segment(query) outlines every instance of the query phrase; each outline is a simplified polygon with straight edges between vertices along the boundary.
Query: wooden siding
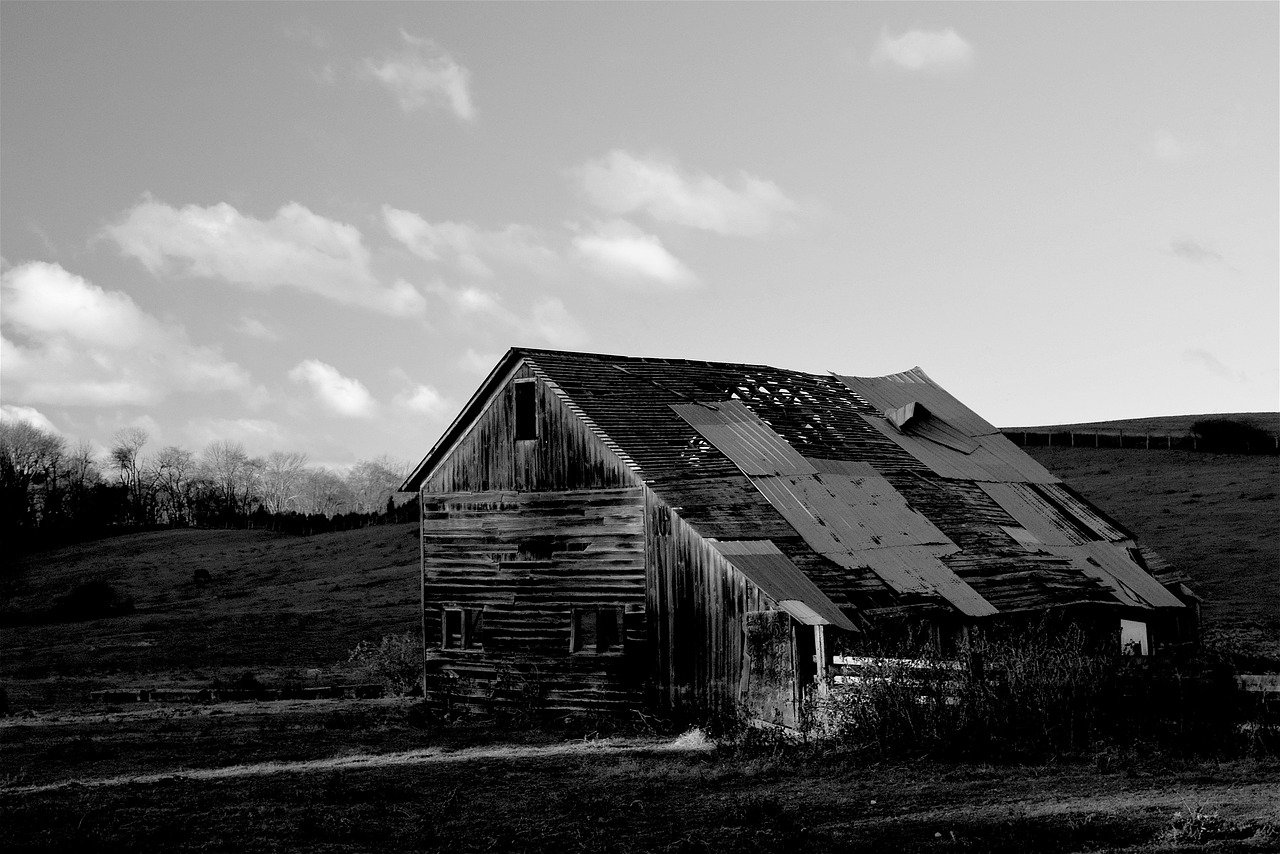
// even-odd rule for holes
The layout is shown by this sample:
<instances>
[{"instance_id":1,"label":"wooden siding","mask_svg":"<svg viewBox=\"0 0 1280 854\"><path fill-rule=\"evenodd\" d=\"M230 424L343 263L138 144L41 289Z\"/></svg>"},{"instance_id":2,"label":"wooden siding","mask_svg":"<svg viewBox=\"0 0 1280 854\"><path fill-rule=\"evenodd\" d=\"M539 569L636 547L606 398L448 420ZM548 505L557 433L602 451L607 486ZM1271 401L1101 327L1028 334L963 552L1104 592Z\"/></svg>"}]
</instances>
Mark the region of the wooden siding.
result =
<instances>
[{"instance_id":1,"label":"wooden siding","mask_svg":"<svg viewBox=\"0 0 1280 854\"><path fill-rule=\"evenodd\" d=\"M645 615L644 490L635 487L586 491L454 493L422 496L424 634L427 641L428 688L436 701L456 701L472 707L525 703L544 709L622 710L640 705L649 661ZM619 650L602 653L570 650L574 608L615 607L622 622ZM483 649L441 649L442 608L483 609Z\"/></svg>"},{"instance_id":2,"label":"wooden siding","mask_svg":"<svg viewBox=\"0 0 1280 854\"><path fill-rule=\"evenodd\" d=\"M496 390L467 432L428 475L422 486L423 493L440 494L468 491L548 491L639 486L638 476L594 434L528 364L520 366L502 387ZM516 440L514 389L517 380L531 380L536 388L535 399L539 438Z\"/></svg>"},{"instance_id":3,"label":"wooden siding","mask_svg":"<svg viewBox=\"0 0 1280 854\"><path fill-rule=\"evenodd\" d=\"M747 613L777 608L766 596L651 491L646 491L645 520L648 633L652 643L656 701L665 709L679 713L729 712L738 701L744 661L744 626Z\"/></svg>"}]
</instances>

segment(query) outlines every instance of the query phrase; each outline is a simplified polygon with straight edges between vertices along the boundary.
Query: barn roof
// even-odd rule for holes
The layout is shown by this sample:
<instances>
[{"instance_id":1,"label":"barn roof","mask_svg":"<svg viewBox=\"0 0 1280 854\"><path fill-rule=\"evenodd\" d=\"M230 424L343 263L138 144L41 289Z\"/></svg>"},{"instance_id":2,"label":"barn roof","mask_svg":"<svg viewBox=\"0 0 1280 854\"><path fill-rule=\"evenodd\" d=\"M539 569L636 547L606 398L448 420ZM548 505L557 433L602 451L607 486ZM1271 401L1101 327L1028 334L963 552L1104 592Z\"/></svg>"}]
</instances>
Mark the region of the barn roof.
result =
<instances>
[{"instance_id":1,"label":"barn roof","mask_svg":"<svg viewBox=\"0 0 1280 854\"><path fill-rule=\"evenodd\" d=\"M759 365L632 357L517 348L510 350L401 488L414 492L449 453L491 396L519 366L526 365L656 494L732 560L776 584L798 585L792 565L835 605L873 615L924 606L951 609L972 617L1088 603L1147 609L1183 606L1164 586L1186 580L1134 541L1131 534L1056 478L917 368L885 377L817 375Z\"/></svg>"}]
</instances>

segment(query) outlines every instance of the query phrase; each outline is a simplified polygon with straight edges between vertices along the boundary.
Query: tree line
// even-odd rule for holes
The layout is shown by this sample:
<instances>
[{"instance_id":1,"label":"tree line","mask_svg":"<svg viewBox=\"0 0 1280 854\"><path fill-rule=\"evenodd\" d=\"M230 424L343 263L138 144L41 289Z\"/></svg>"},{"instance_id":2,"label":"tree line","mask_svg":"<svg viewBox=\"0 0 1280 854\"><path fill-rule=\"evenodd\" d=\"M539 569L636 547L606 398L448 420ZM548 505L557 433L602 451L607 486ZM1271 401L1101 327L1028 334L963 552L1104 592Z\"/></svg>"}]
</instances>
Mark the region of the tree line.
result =
<instances>
[{"instance_id":1,"label":"tree line","mask_svg":"<svg viewBox=\"0 0 1280 854\"><path fill-rule=\"evenodd\" d=\"M68 542L125 530L153 527L258 527L303 534L358 527L380 521L416 520L416 503L396 505L396 490L407 474L408 464L385 456L362 460L344 472L310 464L302 452L274 451L263 457L250 456L240 442L215 440L198 452L172 445L150 452L148 432L137 427L117 431L106 454L98 454L88 441L73 442L25 421L0 421L0 484L5 542L13 545Z\"/></svg>"}]
</instances>

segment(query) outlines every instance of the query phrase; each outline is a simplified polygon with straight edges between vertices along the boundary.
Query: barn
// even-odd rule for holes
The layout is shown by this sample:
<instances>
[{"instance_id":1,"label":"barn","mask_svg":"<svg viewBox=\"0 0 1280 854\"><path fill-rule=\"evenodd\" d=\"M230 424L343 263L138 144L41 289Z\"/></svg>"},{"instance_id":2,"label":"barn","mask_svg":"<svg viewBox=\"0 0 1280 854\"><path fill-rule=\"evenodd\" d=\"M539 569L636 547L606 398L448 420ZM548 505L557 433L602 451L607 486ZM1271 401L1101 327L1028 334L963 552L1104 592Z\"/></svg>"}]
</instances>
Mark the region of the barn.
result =
<instances>
[{"instance_id":1,"label":"barn","mask_svg":"<svg viewBox=\"0 0 1280 854\"><path fill-rule=\"evenodd\" d=\"M917 369L882 377L818 375L764 366L514 348L507 352L401 488L420 495L424 685L430 699L480 708L531 702L550 709L615 712L646 708L667 713L706 714L744 707L758 719L791 725L804 689L830 674L834 657L874 640L927 638L944 650L972 631L1055 615L1074 621L1128 654L1155 655L1194 636L1196 613L1186 578Z\"/></svg>"}]
</instances>

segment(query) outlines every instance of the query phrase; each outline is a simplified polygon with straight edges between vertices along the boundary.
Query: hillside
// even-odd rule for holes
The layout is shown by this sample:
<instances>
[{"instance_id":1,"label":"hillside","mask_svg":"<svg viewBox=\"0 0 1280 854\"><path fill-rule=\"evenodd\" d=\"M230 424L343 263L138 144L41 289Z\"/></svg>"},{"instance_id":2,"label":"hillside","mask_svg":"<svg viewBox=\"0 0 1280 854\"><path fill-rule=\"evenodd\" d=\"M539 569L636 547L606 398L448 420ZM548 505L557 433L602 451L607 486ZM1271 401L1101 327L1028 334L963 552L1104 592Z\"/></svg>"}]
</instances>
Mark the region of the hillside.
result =
<instances>
[{"instance_id":1,"label":"hillside","mask_svg":"<svg viewBox=\"0 0 1280 854\"><path fill-rule=\"evenodd\" d=\"M1137 537L1190 574L1205 602L1206 636L1220 643L1227 637L1254 653L1280 659L1280 460L1275 457L1201 453L1173 450L1136 450L1028 447L1028 453L1127 526Z\"/></svg>"},{"instance_id":2,"label":"hillside","mask_svg":"<svg viewBox=\"0 0 1280 854\"><path fill-rule=\"evenodd\" d=\"M102 580L135 606L132 613L86 621L11 626L0 631L0 678L15 709L84 703L92 689L123 685L202 687L249 673L266 682L328 683L354 677L345 664L350 650L362 640L419 630L416 524L400 524L302 538L259 531L182 529L101 540L15 560L0 579L0 608L18 621L45 610L86 582ZM1168 451L1042 447L1026 450L1129 527L1143 540L1190 573L1204 598L1208 638L1280 659L1280 458ZM196 582L197 570L208 571L210 582Z\"/></svg>"},{"instance_id":3,"label":"hillside","mask_svg":"<svg viewBox=\"0 0 1280 854\"><path fill-rule=\"evenodd\" d=\"M1250 425L1274 435L1280 432L1280 412L1251 412L1245 413L1158 416L1097 422L1084 422L1054 425L1003 427L1006 432L1019 431L1038 432L1085 432L1118 433L1123 430L1126 434L1181 435L1190 433L1194 424L1201 420L1228 419Z\"/></svg>"},{"instance_id":4,"label":"hillside","mask_svg":"<svg viewBox=\"0 0 1280 854\"><path fill-rule=\"evenodd\" d=\"M313 681L341 674L349 652L359 641L419 629L417 524L397 524L303 538L260 531L182 529L101 540L27 557L9 570L1 606L19 614L41 610L87 581L102 579L136 606L133 613L103 619L5 628L0 676L15 707L82 700L95 688L125 684L206 686L214 680L230 681L249 671L265 681ZM202 584L193 579L202 568L212 580Z\"/></svg>"}]
</instances>

